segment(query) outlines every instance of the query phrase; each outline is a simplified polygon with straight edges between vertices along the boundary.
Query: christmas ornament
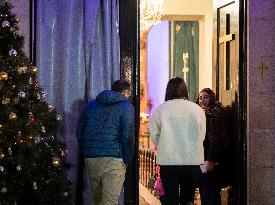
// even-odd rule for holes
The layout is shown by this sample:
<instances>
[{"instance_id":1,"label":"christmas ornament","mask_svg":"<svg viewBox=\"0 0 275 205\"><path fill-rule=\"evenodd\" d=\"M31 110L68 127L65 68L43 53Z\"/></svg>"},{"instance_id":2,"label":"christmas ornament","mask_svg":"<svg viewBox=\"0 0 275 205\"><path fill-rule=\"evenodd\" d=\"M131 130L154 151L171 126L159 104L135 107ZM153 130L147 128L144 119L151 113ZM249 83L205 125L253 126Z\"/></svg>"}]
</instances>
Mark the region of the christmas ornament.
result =
<instances>
[{"instance_id":1,"label":"christmas ornament","mask_svg":"<svg viewBox=\"0 0 275 205\"><path fill-rule=\"evenodd\" d=\"M7 188L6 187L2 187L1 189L1 193L4 193L2 194L7 193Z\"/></svg>"},{"instance_id":2,"label":"christmas ornament","mask_svg":"<svg viewBox=\"0 0 275 205\"><path fill-rule=\"evenodd\" d=\"M61 121L62 120L62 116L60 115L56 115L56 119L57 121Z\"/></svg>"},{"instance_id":3,"label":"christmas ornament","mask_svg":"<svg viewBox=\"0 0 275 205\"><path fill-rule=\"evenodd\" d=\"M8 149L8 154L11 155L12 155L12 150L10 146Z\"/></svg>"},{"instance_id":4,"label":"christmas ornament","mask_svg":"<svg viewBox=\"0 0 275 205\"><path fill-rule=\"evenodd\" d=\"M3 81L8 79L8 74L6 72L2 71L1 73L0 71L0 81Z\"/></svg>"},{"instance_id":5,"label":"christmas ornament","mask_svg":"<svg viewBox=\"0 0 275 205\"><path fill-rule=\"evenodd\" d=\"M33 182L33 189L36 190L38 189L37 184L36 182Z\"/></svg>"},{"instance_id":6,"label":"christmas ornament","mask_svg":"<svg viewBox=\"0 0 275 205\"><path fill-rule=\"evenodd\" d=\"M69 193L68 195L68 192L64 192L63 195L64 197L68 197Z\"/></svg>"},{"instance_id":7,"label":"christmas ornament","mask_svg":"<svg viewBox=\"0 0 275 205\"><path fill-rule=\"evenodd\" d=\"M28 82L31 86L33 83L33 79L34 78L30 77Z\"/></svg>"},{"instance_id":8,"label":"christmas ornament","mask_svg":"<svg viewBox=\"0 0 275 205\"><path fill-rule=\"evenodd\" d=\"M52 158L52 162L53 166L57 167L60 166L60 158L59 158L56 156Z\"/></svg>"},{"instance_id":9,"label":"christmas ornament","mask_svg":"<svg viewBox=\"0 0 275 205\"><path fill-rule=\"evenodd\" d=\"M19 67L17 70L19 74L26 73L27 71L27 67L25 66L23 67Z\"/></svg>"},{"instance_id":10,"label":"christmas ornament","mask_svg":"<svg viewBox=\"0 0 275 205\"><path fill-rule=\"evenodd\" d=\"M17 115L13 112L12 111L9 115L9 120L11 120L12 121L17 119Z\"/></svg>"},{"instance_id":11,"label":"christmas ornament","mask_svg":"<svg viewBox=\"0 0 275 205\"><path fill-rule=\"evenodd\" d=\"M5 155L1 150L0 155L0 160L4 159Z\"/></svg>"},{"instance_id":12,"label":"christmas ornament","mask_svg":"<svg viewBox=\"0 0 275 205\"><path fill-rule=\"evenodd\" d=\"M46 129L45 126L41 126L41 131L42 133L46 133Z\"/></svg>"},{"instance_id":13,"label":"christmas ornament","mask_svg":"<svg viewBox=\"0 0 275 205\"><path fill-rule=\"evenodd\" d=\"M10 103L10 98L8 97L4 97L2 100L2 104L4 104L5 105Z\"/></svg>"},{"instance_id":14,"label":"christmas ornament","mask_svg":"<svg viewBox=\"0 0 275 205\"><path fill-rule=\"evenodd\" d=\"M42 138L38 135L36 135L34 139L35 143L38 144L41 140Z\"/></svg>"},{"instance_id":15,"label":"christmas ornament","mask_svg":"<svg viewBox=\"0 0 275 205\"><path fill-rule=\"evenodd\" d=\"M41 95L38 93L37 92L36 96L38 100L41 99Z\"/></svg>"},{"instance_id":16,"label":"christmas ornament","mask_svg":"<svg viewBox=\"0 0 275 205\"><path fill-rule=\"evenodd\" d=\"M44 90L41 92L42 99L46 98L47 94Z\"/></svg>"},{"instance_id":17,"label":"christmas ornament","mask_svg":"<svg viewBox=\"0 0 275 205\"><path fill-rule=\"evenodd\" d=\"M32 112L29 112L29 114L28 119L31 124L35 123L36 121L35 117Z\"/></svg>"},{"instance_id":18,"label":"christmas ornament","mask_svg":"<svg viewBox=\"0 0 275 205\"><path fill-rule=\"evenodd\" d=\"M4 172L4 167L2 166L0 166L0 172Z\"/></svg>"},{"instance_id":19,"label":"christmas ornament","mask_svg":"<svg viewBox=\"0 0 275 205\"><path fill-rule=\"evenodd\" d=\"M0 124L0 129L3 127L3 126L4 125Z\"/></svg>"},{"instance_id":20,"label":"christmas ornament","mask_svg":"<svg viewBox=\"0 0 275 205\"><path fill-rule=\"evenodd\" d=\"M48 106L48 110L51 112L53 110L53 106L49 104Z\"/></svg>"},{"instance_id":21,"label":"christmas ornament","mask_svg":"<svg viewBox=\"0 0 275 205\"><path fill-rule=\"evenodd\" d=\"M9 55L12 56L17 56L17 51L16 50L12 48L9 52Z\"/></svg>"},{"instance_id":22,"label":"christmas ornament","mask_svg":"<svg viewBox=\"0 0 275 205\"><path fill-rule=\"evenodd\" d=\"M33 66L31 69L31 73L34 75L37 74L38 69L36 69L38 68Z\"/></svg>"},{"instance_id":23,"label":"christmas ornament","mask_svg":"<svg viewBox=\"0 0 275 205\"><path fill-rule=\"evenodd\" d=\"M10 22L6 20L2 22L2 27L10 27Z\"/></svg>"},{"instance_id":24,"label":"christmas ornament","mask_svg":"<svg viewBox=\"0 0 275 205\"><path fill-rule=\"evenodd\" d=\"M28 138L31 142L33 139L34 138L32 133L31 132L28 136Z\"/></svg>"},{"instance_id":25,"label":"christmas ornament","mask_svg":"<svg viewBox=\"0 0 275 205\"><path fill-rule=\"evenodd\" d=\"M21 172L22 170L22 166L21 165L17 165L16 168L16 169L17 172Z\"/></svg>"},{"instance_id":26,"label":"christmas ornament","mask_svg":"<svg viewBox=\"0 0 275 205\"><path fill-rule=\"evenodd\" d=\"M27 97L26 96L25 92L21 91L18 93L18 97L23 98Z\"/></svg>"}]
</instances>

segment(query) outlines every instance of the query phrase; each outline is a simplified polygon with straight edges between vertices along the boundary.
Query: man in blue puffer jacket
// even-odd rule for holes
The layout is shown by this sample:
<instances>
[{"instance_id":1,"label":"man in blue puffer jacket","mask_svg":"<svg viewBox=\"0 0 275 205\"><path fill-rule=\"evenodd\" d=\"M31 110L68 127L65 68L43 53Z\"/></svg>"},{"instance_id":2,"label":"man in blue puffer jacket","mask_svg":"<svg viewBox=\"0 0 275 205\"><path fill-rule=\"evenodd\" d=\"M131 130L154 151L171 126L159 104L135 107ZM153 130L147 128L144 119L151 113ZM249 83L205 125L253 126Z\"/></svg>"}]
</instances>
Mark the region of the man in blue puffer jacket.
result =
<instances>
[{"instance_id":1,"label":"man in blue puffer jacket","mask_svg":"<svg viewBox=\"0 0 275 205\"><path fill-rule=\"evenodd\" d=\"M100 204L109 205L113 205L118 204L118 200L123 183L125 178L126 166L130 161L132 157L134 149L134 107L128 100L130 89L130 85L127 81L119 80L113 83L111 90L103 90L96 98L96 100L89 102L80 119L77 129L77 139L79 143L85 159L85 164L88 170L93 198L93 203L96 205Z\"/></svg>"}]
</instances>

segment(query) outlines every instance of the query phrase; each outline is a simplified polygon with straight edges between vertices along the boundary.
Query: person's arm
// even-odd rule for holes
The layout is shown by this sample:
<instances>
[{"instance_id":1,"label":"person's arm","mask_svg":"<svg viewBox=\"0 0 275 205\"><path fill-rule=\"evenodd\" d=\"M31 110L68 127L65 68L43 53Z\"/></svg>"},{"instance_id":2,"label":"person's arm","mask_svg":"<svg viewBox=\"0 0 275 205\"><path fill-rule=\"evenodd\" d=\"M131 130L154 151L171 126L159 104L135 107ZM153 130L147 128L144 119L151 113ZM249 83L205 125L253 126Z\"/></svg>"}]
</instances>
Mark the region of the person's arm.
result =
<instances>
[{"instance_id":1,"label":"person's arm","mask_svg":"<svg viewBox=\"0 0 275 205\"><path fill-rule=\"evenodd\" d=\"M227 131L228 131L227 127L227 123L226 119L225 114L222 108L218 108L214 110L215 111L208 116L209 123L208 128L208 137L210 144L209 150L206 157L208 161L212 161L211 165L218 163L220 159L222 153L226 148L228 145L228 135Z\"/></svg>"},{"instance_id":2,"label":"person's arm","mask_svg":"<svg viewBox=\"0 0 275 205\"><path fill-rule=\"evenodd\" d=\"M134 122L135 116L134 108L130 103L127 108L125 110L122 116L121 122L122 124L121 128L122 128L121 136L122 146L123 160L125 164L129 164L132 159L134 153L135 135L135 120Z\"/></svg>"},{"instance_id":3,"label":"person's arm","mask_svg":"<svg viewBox=\"0 0 275 205\"><path fill-rule=\"evenodd\" d=\"M160 134L160 124L158 120L158 117L156 112L155 111L150 119L149 124L148 128L149 127L150 138L154 145L158 145Z\"/></svg>"}]
</instances>

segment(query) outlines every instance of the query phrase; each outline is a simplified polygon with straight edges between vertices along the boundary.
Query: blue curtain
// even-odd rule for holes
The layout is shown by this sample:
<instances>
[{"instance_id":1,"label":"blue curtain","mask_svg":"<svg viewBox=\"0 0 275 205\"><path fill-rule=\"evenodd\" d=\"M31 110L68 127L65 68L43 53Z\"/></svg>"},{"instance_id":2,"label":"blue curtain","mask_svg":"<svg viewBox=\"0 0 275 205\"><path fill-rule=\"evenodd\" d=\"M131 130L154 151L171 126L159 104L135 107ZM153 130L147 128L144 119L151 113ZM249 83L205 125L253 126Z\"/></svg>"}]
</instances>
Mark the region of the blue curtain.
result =
<instances>
[{"instance_id":1,"label":"blue curtain","mask_svg":"<svg viewBox=\"0 0 275 205\"><path fill-rule=\"evenodd\" d=\"M86 0L82 1L78 0L37 0L36 38L37 42L36 47L36 64L39 69L38 80L47 94L47 101L52 104L63 117L63 125L59 132L59 137L64 140L69 150L68 158L73 165L69 175L75 186L77 183L78 145L75 136L75 131L78 118L83 106L83 102L94 98L101 91L105 89L110 89L112 82L120 78L120 67L119 63L120 57L119 49L118 18L118 4L117 0Z\"/></svg>"}]
</instances>

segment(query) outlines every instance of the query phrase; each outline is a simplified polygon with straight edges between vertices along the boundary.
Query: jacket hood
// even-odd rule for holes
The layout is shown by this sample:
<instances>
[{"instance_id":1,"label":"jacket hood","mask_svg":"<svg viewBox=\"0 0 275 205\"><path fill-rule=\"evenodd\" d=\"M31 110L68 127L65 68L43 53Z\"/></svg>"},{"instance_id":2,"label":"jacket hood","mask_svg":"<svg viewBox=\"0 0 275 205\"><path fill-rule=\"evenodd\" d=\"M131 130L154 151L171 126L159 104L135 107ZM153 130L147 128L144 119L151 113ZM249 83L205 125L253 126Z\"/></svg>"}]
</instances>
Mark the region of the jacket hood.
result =
<instances>
[{"instance_id":1,"label":"jacket hood","mask_svg":"<svg viewBox=\"0 0 275 205\"><path fill-rule=\"evenodd\" d=\"M101 92L96 98L96 102L103 104L112 104L114 103L127 101L129 100L123 95L121 93L109 90L105 90Z\"/></svg>"}]
</instances>

